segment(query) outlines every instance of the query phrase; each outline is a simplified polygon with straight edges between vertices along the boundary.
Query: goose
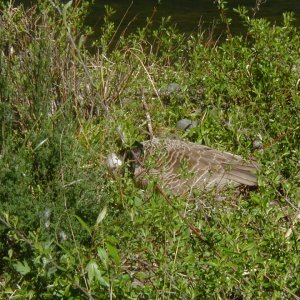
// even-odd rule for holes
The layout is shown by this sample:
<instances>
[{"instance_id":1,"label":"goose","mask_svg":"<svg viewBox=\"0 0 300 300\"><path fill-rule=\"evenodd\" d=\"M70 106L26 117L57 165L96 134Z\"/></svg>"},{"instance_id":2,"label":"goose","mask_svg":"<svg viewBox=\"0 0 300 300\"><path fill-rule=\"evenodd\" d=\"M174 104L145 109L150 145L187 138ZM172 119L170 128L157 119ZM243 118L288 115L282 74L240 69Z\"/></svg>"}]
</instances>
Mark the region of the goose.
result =
<instances>
[{"instance_id":1,"label":"goose","mask_svg":"<svg viewBox=\"0 0 300 300\"><path fill-rule=\"evenodd\" d=\"M257 176L258 166L256 162L248 162L240 156L225 152L220 151L200 144L174 139L164 139L155 138L138 143L137 142L131 150L126 151L124 158L129 164L136 182L140 186L145 187L154 180L163 190L167 191L176 196L185 195L189 194L195 189L199 189L205 191L209 191L213 190L220 191L230 188L249 187L254 187L258 185L257 180Z\"/></svg>"}]
</instances>

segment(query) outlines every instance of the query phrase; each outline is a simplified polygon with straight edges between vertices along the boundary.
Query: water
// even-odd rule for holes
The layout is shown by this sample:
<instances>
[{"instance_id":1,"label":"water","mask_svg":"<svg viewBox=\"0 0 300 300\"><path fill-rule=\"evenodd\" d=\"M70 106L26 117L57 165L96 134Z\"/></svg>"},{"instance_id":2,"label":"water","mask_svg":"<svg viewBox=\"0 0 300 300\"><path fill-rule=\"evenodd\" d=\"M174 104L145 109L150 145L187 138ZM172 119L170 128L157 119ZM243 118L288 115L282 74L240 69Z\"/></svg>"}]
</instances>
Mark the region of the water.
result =
<instances>
[{"instance_id":1,"label":"water","mask_svg":"<svg viewBox=\"0 0 300 300\"><path fill-rule=\"evenodd\" d=\"M138 27L144 26L146 18L152 15L154 7L158 8L154 18L154 23L158 24L160 19L164 16L172 16L172 20L177 24L177 28L182 32L190 33L198 30L200 21L202 28L207 28L213 21L217 19L219 15L216 4L214 4L214 0L162 0L158 6L157 0L96 0L86 21L87 24L93 27L96 32L98 32L103 21L104 9L104 5L108 4L117 11L113 19L118 25L127 10L130 7L129 11L120 27L120 32L134 19L129 27L129 31L133 31ZM282 13L286 11L290 11L294 12L297 20L295 24L300 27L300 0L264 0L261 2L267 2L262 4L257 16L266 18L274 23L279 24L282 22ZM239 5L245 6L251 10L255 5L256 0L228 0L229 15L233 20L231 28L233 33L238 33L243 32L243 26L237 14L233 12L233 8ZM27 5L36 1L30 0L20 0L15 2Z\"/></svg>"},{"instance_id":2,"label":"water","mask_svg":"<svg viewBox=\"0 0 300 300\"><path fill-rule=\"evenodd\" d=\"M124 26L131 20L136 17L136 19L131 26L131 28L145 25L145 20L147 16L151 16L154 7L158 7L158 11L155 17L155 21L157 22L164 16L170 15L180 31L189 33L198 29L199 22L203 23L203 26L206 27L219 17L217 6L213 0L162 0L161 4L157 6L157 1L151 0L135 0L128 13L124 22ZM300 26L300 0L270 0L261 5L261 9L257 15L259 17L265 17L273 22L280 23L282 20L282 13L286 11L293 11L297 19L297 25ZM95 4L89 20L89 24L96 27L101 23L101 17L104 11L104 5L107 3L117 11L114 19L117 23L121 19L132 1L130 0L114 0L110 1L104 0L98 0ZM237 14L233 12L233 8L242 5L247 7L251 10L255 6L256 0L228 0L229 14L233 19L232 29L235 33L241 31L243 26Z\"/></svg>"}]
</instances>

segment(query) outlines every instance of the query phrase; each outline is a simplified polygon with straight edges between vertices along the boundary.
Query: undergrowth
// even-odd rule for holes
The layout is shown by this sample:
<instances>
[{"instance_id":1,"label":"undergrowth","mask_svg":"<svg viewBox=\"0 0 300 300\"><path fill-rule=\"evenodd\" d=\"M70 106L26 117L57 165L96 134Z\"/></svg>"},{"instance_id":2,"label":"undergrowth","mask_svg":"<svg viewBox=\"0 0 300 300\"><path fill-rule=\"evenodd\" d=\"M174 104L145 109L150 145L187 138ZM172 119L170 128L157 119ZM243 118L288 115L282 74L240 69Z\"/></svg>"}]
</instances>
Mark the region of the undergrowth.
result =
<instances>
[{"instance_id":1,"label":"undergrowth","mask_svg":"<svg viewBox=\"0 0 300 300\"><path fill-rule=\"evenodd\" d=\"M276 26L263 19L252 18L245 8L236 9L247 30L246 36L230 36L230 22L222 10L222 19L227 25L227 39L218 44L213 42L213 35L203 31L189 36L179 33L167 17L158 28L153 28L150 18L144 27L129 35L120 35L110 18L114 11L108 8L100 37L87 46L93 31L82 24L90 6L77 2L64 4L43 0L29 10L10 4L1 4L0 23L0 110L1 127L0 138L0 236L0 291L1 299L277 299L300 299L299 249L299 217L300 63L300 29L293 27L293 14L283 14L282 24ZM260 166L259 189L250 193L247 197L227 195L228 203L224 206L217 203L214 194L199 195L194 202L173 198L173 207L158 193L150 189L138 189L127 169L111 175L106 166L106 155L148 138L149 115L155 136L173 136L256 159ZM180 132L175 129L176 122L186 116L199 124L188 132ZM192 230L192 226L205 238L205 242Z\"/></svg>"}]
</instances>

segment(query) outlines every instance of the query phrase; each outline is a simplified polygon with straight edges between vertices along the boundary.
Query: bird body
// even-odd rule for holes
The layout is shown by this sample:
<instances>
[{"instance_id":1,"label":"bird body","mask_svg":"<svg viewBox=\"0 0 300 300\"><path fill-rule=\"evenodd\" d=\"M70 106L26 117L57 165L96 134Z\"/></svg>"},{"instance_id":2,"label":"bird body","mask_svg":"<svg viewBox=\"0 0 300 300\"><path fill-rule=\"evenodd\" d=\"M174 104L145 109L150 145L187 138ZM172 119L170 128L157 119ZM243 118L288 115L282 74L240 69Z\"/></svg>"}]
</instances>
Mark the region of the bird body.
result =
<instances>
[{"instance_id":1,"label":"bird body","mask_svg":"<svg viewBox=\"0 0 300 300\"><path fill-rule=\"evenodd\" d=\"M172 139L162 139L154 138L154 139L142 142L139 146L131 150L129 157L133 165L133 171L136 182L143 186L147 185L151 180L155 180L160 187L170 192L174 195L181 195L189 193L194 189L209 190L215 189L219 191L230 187L237 188L241 186L257 186L257 177L256 173L258 168L256 162L247 162L242 157L227 152L223 152L203 145Z\"/></svg>"}]
</instances>

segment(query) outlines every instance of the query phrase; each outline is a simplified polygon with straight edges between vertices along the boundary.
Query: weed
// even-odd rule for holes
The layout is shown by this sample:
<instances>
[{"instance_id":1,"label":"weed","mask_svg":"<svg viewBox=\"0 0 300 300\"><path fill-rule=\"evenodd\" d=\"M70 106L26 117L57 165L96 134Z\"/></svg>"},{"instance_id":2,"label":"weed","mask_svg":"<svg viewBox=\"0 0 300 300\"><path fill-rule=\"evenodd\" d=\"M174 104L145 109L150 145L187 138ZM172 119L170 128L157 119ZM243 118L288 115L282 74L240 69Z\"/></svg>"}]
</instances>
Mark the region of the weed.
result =
<instances>
[{"instance_id":1,"label":"weed","mask_svg":"<svg viewBox=\"0 0 300 300\"><path fill-rule=\"evenodd\" d=\"M246 36L232 36L225 1L218 1L222 21L226 24L228 38L219 44L211 43L212 35L201 32L190 37L179 33L167 17L154 29L149 18L146 26L129 35L122 34L116 41L118 27L110 21L113 11L108 7L101 35L94 41L93 50L86 43L94 33L82 24L89 9L85 1L64 3L42 0L29 10L11 4L1 4L0 21L0 212L1 258L0 293L2 298L41 299L155 299L256 299L299 298L299 178L300 103L299 88L299 29L294 27L292 14L284 13L282 25L276 26L263 19L257 19L244 8L236 9L247 30ZM128 169L111 174L105 164L107 155L132 145L134 141L148 138L150 117L155 136L174 136L249 157L255 157L260 165L259 189L244 197L229 193L217 196L213 193L198 193L193 201L174 197L170 199L150 188L143 190L136 186ZM199 125L185 133L175 131L175 123L185 117L192 118ZM187 172L183 163L183 175Z\"/></svg>"}]
</instances>

